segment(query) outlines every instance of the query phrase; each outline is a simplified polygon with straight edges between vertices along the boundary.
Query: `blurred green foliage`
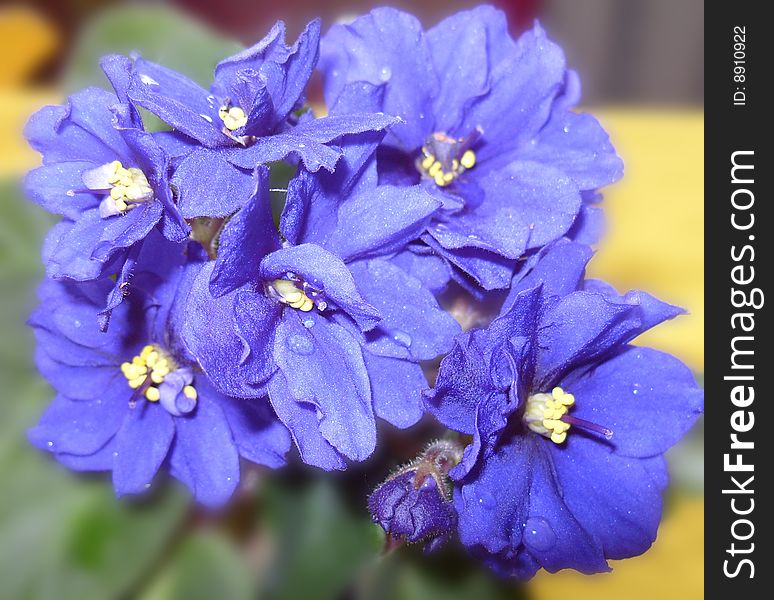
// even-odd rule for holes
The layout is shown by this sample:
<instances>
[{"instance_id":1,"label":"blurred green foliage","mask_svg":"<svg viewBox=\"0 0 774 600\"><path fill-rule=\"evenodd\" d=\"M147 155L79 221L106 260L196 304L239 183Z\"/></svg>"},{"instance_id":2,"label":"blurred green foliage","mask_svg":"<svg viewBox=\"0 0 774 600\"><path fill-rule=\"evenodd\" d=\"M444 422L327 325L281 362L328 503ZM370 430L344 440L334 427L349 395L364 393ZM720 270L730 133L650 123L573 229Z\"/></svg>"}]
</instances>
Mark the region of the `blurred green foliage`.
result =
<instances>
[{"instance_id":1,"label":"blurred green foliage","mask_svg":"<svg viewBox=\"0 0 774 600\"><path fill-rule=\"evenodd\" d=\"M222 37L180 12L164 6L143 4L138 6L123 6L99 14L82 33L70 59L64 84L66 91L73 91L91 85L105 86L107 82L98 67L99 58L110 53L130 54L138 51L143 57L185 74L208 89L211 82L214 68L219 61L243 48L239 43Z\"/></svg>"}]
</instances>

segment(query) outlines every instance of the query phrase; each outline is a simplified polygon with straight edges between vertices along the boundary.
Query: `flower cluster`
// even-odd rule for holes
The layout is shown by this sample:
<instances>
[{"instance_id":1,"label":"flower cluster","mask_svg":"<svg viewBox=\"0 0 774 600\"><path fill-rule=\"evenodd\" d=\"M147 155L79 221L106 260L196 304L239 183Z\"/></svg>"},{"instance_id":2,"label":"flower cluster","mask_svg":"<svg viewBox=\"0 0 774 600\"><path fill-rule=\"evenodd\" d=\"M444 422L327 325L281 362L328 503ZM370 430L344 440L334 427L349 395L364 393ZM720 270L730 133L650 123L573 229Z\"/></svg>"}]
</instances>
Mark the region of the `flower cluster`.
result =
<instances>
[{"instance_id":1,"label":"flower cluster","mask_svg":"<svg viewBox=\"0 0 774 600\"><path fill-rule=\"evenodd\" d=\"M386 480L368 499L373 518L394 538L435 547L454 536L497 571L529 578L538 568L604 571L607 560L642 553L655 537L665 476L662 454L685 433L702 409L702 395L685 366L665 354L628 345L636 335L681 311L638 291L621 296L601 282L583 280L585 264L602 229L597 189L620 178L623 166L595 118L571 110L579 99L579 80L538 24L514 41L502 13L487 6L452 16L426 32L410 14L384 8L332 29L320 41L320 22L312 21L291 46L280 21L261 42L218 63L209 89L142 57L107 56L100 63L114 91L89 88L32 116L25 134L44 162L25 179L28 196L61 219L47 235L42 253L48 274L30 322L38 341L37 366L57 395L29 436L34 444L74 470L111 471L116 494L143 494L161 469L184 483L202 505L221 506L238 486L241 460L278 469L294 445L302 462L330 471L371 457L377 445L377 420L407 429L428 412L452 432ZM466 331L439 302L440 293L476 299L495 289L509 291L499 314L486 329ZM329 115L317 117L306 104L305 92L315 68L321 72ZM426 376L428 362L444 356L433 390ZM147 131L142 114L151 112L170 128Z\"/></svg>"}]
</instances>

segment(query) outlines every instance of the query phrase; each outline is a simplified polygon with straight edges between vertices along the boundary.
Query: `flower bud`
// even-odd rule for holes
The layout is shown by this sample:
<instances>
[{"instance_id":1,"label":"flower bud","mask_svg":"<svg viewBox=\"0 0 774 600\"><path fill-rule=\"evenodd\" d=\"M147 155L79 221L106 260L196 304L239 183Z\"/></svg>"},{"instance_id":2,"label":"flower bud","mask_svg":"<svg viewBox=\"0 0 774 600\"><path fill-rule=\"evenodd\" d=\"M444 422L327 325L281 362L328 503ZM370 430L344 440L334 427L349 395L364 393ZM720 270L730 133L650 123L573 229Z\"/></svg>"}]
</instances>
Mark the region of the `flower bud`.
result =
<instances>
[{"instance_id":1,"label":"flower bud","mask_svg":"<svg viewBox=\"0 0 774 600\"><path fill-rule=\"evenodd\" d=\"M463 449L452 441L440 440L429 445L426 450L415 459L392 474L372 492L367 503L374 522L379 524L392 539L412 543L424 541L428 552L436 549L448 539L456 524L457 518L452 501L448 471L460 461Z\"/></svg>"}]
</instances>

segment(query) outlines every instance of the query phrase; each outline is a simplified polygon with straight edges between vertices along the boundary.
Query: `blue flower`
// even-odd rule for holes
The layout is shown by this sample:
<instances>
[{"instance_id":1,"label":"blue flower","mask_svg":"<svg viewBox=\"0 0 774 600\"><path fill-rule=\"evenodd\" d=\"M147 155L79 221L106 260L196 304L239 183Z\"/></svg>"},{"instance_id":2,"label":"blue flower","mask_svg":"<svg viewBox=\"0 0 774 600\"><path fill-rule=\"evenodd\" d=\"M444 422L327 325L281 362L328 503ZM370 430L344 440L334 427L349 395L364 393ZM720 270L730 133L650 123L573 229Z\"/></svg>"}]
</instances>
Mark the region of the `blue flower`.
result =
<instances>
[{"instance_id":1,"label":"blue flower","mask_svg":"<svg viewBox=\"0 0 774 600\"><path fill-rule=\"evenodd\" d=\"M639 291L620 296L603 282L583 280L584 267L591 253L584 245L563 241L550 247L518 273L501 314L486 330L477 330L459 337L452 352L442 362L435 390L426 398L429 408L446 427L473 436L460 464L449 473L456 482L454 496L461 542L499 572L529 578L541 567L553 572L568 567L588 573L607 570L607 561L642 554L654 540L661 513L661 493L668 482L663 453L685 434L703 410L703 395L689 370L671 355L627 344L638 334L682 311Z\"/></svg>"},{"instance_id":2,"label":"blue flower","mask_svg":"<svg viewBox=\"0 0 774 600\"><path fill-rule=\"evenodd\" d=\"M324 78L325 96L332 116L378 110L402 118L402 122L391 127L378 156L380 181L408 186L421 182L443 199L444 206L421 237L423 242L486 289L508 287L517 258L566 234L582 220L598 221L597 210L583 203L589 192L617 180L623 168L602 128L592 116L569 111L579 99L580 87L576 73L567 70L563 54L538 25L515 41L509 36L504 14L486 5L448 18L426 32L414 16L389 8L379 8L347 25L335 25L322 40L320 66Z\"/></svg>"},{"instance_id":3,"label":"blue flower","mask_svg":"<svg viewBox=\"0 0 774 600\"><path fill-rule=\"evenodd\" d=\"M156 228L170 241L182 241L188 236L189 228L176 208L168 180L170 158L151 135L143 130L141 120L133 107L121 100L125 97L125 83L118 78L123 67L121 57L107 57L101 64L115 86L117 95L97 88L88 88L71 96L65 106L46 106L32 116L25 131L29 143L43 155L43 165L28 174L24 185L28 195L47 210L63 217L46 238L44 256L48 275L53 278L84 281L120 274L111 294L110 308L121 296L116 288L124 283L145 238Z\"/></svg>"},{"instance_id":4,"label":"blue flower","mask_svg":"<svg viewBox=\"0 0 774 600\"><path fill-rule=\"evenodd\" d=\"M299 113L303 106L305 89L318 59L320 27L319 20L311 21L294 45L286 46L284 22L278 22L264 39L253 46L220 62L215 68L214 81L209 91L179 73L138 57L131 64L129 96L132 102L152 112L174 128L174 132L160 135L172 155L184 156L177 179L185 184L190 178L203 180L202 188L213 187L222 191L242 180L243 170L251 171L257 165L293 157L300 158L308 170L315 171L321 167L332 171L341 153L328 144L343 134L382 129L395 120L384 115L352 115L314 119L310 112ZM223 216L229 212L213 201L209 211L221 211ZM228 203L228 194L223 193L220 200Z\"/></svg>"},{"instance_id":5,"label":"blue flower","mask_svg":"<svg viewBox=\"0 0 774 600\"><path fill-rule=\"evenodd\" d=\"M395 472L376 488L368 498L368 507L373 521L377 523L394 539L411 543L424 542L428 552L438 548L451 536L456 525L456 514L452 503L451 486L447 476L448 470L459 462L461 453L457 445L440 439L431 444L415 459Z\"/></svg>"},{"instance_id":6,"label":"blue flower","mask_svg":"<svg viewBox=\"0 0 774 600\"><path fill-rule=\"evenodd\" d=\"M420 390L427 385L419 363L447 351L459 327L415 277L409 275L390 260L390 253L398 251L424 228L439 203L420 187L377 186L373 153L383 133L354 135L342 149L343 155L335 173L301 171L289 184L279 235L271 215L267 169L258 167L253 194L243 209L228 221L219 238L217 260L206 264L193 281L183 333L186 343L212 381L226 394L249 397L269 395L274 410L290 431L305 462L327 469L344 469L346 458L362 461L374 451L376 415L402 428L417 422L422 413Z\"/></svg>"},{"instance_id":7,"label":"blue flower","mask_svg":"<svg viewBox=\"0 0 774 600\"><path fill-rule=\"evenodd\" d=\"M107 279L79 284L46 280L40 288L41 303L30 318L38 343L36 362L39 370L55 389L58 395L28 436L34 445L53 454L64 465L77 471L111 471L117 495L142 493L149 488L158 470L165 469L189 487L198 502L212 507L224 504L239 483L239 457L275 468L281 466L290 444L289 435L265 402L226 397L215 389L181 345L176 333L177 309L172 306L184 270L181 246L158 240L151 238L139 260L133 295L114 310L110 332L99 332L94 316L111 284Z\"/></svg>"}]
</instances>

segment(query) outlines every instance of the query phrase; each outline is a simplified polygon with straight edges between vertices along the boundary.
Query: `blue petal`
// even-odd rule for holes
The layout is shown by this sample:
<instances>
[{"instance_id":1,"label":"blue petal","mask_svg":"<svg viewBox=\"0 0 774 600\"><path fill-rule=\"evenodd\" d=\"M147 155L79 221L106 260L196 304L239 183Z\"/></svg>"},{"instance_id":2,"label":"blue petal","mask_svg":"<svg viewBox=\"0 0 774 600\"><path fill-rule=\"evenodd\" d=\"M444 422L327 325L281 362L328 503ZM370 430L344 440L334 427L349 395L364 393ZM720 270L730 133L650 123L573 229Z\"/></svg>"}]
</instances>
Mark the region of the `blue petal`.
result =
<instances>
[{"instance_id":1,"label":"blue petal","mask_svg":"<svg viewBox=\"0 0 774 600\"><path fill-rule=\"evenodd\" d=\"M666 303L645 292L638 290L632 290L621 296L611 285L599 280L585 280L583 290L598 293L613 301L637 306L641 323L640 333L665 321L686 313L686 311L680 307Z\"/></svg>"},{"instance_id":2,"label":"blue petal","mask_svg":"<svg viewBox=\"0 0 774 600\"><path fill-rule=\"evenodd\" d=\"M297 133L295 128L286 132L270 136L257 138L252 145L245 148L236 148L223 151L223 157L237 167L252 170L258 165L264 165L275 161L296 159L302 161L306 169L313 172L323 168L329 171L333 171L341 155L340 151L310 137Z\"/></svg>"},{"instance_id":3,"label":"blue petal","mask_svg":"<svg viewBox=\"0 0 774 600\"><path fill-rule=\"evenodd\" d=\"M571 228L567 233L567 237L577 242L590 245L598 243L603 237L606 232L607 224L604 211L599 207L591 206L584 202Z\"/></svg>"},{"instance_id":4,"label":"blue petal","mask_svg":"<svg viewBox=\"0 0 774 600\"><path fill-rule=\"evenodd\" d=\"M380 318L378 311L364 300L357 288L355 280L344 262L331 252L313 244L302 244L302 245L283 248L265 257L260 266L261 278L265 281L285 278L289 272L300 276L304 281L324 293L325 297L352 317L363 330L369 330L376 326Z\"/></svg>"},{"instance_id":5,"label":"blue petal","mask_svg":"<svg viewBox=\"0 0 774 600\"><path fill-rule=\"evenodd\" d=\"M291 440L288 430L277 418L270 405L268 398L246 399L239 399L219 395L213 388L208 388L198 377L196 385L199 393L216 399L225 413L240 455L251 462L277 469L285 464L285 456L290 448Z\"/></svg>"},{"instance_id":6,"label":"blue petal","mask_svg":"<svg viewBox=\"0 0 774 600\"><path fill-rule=\"evenodd\" d=\"M415 424L423 415L423 405L420 393L429 386L421 366L415 363L393 358L383 357L364 350L363 357L370 381L374 408L376 416L387 421L398 428L407 428Z\"/></svg>"},{"instance_id":7,"label":"blue petal","mask_svg":"<svg viewBox=\"0 0 774 600\"><path fill-rule=\"evenodd\" d=\"M563 375L573 369L596 360L632 339L639 329L640 323L636 307L607 300L602 295L588 292L575 292L558 300L546 313L541 330L537 377L535 388L541 391L549 391Z\"/></svg>"},{"instance_id":8,"label":"blue petal","mask_svg":"<svg viewBox=\"0 0 774 600\"><path fill-rule=\"evenodd\" d=\"M94 453L86 455L82 455L65 453L55 453L54 455L57 461L68 468L75 471L112 471L114 456L117 446L115 437L112 437L107 443Z\"/></svg>"},{"instance_id":9,"label":"blue petal","mask_svg":"<svg viewBox=\"0 0 774 600\"><path fill-rule=\"evenodd\" d=\"M82 179L82 172L98 167L96 163L80 161L74 162L61 162L42 166L29 172L24 181L24 188L27 195L38 204L51 213L61 215L73 220L77 219L82 212L98 206L101 199L93 193L85 189Z\"/></svg>"},{"instance_id":10,"label":"blue petal","mask_svg":"<svg viewBox=\"0 0 774 600\"><path fill-rule=\"evenodd\" d=\"M222 61L216 66L214 89L220 92L230 91L239 73L248 70L254 77L266 80L266 86L274 106L275 117L272 125L276 126L283 121L300 103L309 78L317 62L320 31L320 20L316 19L308 24L293 47L285 46L285 30L284 23L278 22L267 36L252 47ZM243 107L246 111L250 107Z\"/></svg>"},{"instance_id":11,"label":"blue petal","mask_svg":"<svg viewBox=\"0 0 774 600\"><path fill-rule=\"evenodd\" d=\"M478 127L483 128L485 144L477 152L479 163L498 160L508 148L518 148L533 138L549 118L555 96L564 87L565 59L560 48L547 39L545 33L538 24L533 29L523 34L516 42L514 51L503 50L503 57L492 68L489 80L489 93L473 98L465 107L464 119L459 126L458 132L463 135L473 131Z\"/></svg>"},{"instance_id":12,"label":"blue petal","mask_svg":"<svg viewBox=\"0 0 774 600\"><path fill-rule=\"evenodd\" d=\"M689 369L673 356L647 348L640 348L629 346L614 357L589 370L572 373L559 384L575 395L577 402L572 411L572 415L601 425L614 431L610 443L620 455L644 457L662 454L684 436L703 410L703 392L697 385Z\"/></svg>"},{"instance_id":13,"label":"blue petal","mask_svg":"<svg viewBox=\"0 0 774 600\"><path fill-rule=\"evenodd\" d=\"M473 247L492 252L511 259L519 258L527 249L538 248L562 236L571 226L581 206L581 196L575 184L558 170L535 163L516 162L497 172L476 179L486 194L482 204L474 209L468 209L429 230L430 234L446 249Z\"/></svg>"},{"instance_id":14,"label":"blue petal","mask_svg":"<svg viewBox=\"0 0 774 600\"><path fill-rule=\"evenodd\" d=\"M509 37L505 15L491 6L480 6L468 11L461 11L443 20L427 32L426 38L432 53L433 63L441 84L434 106L436 122L435 126L438 131L452 132L463 119L468 101L489 92L492 67L514 52L514 43ZM460 135L467 135L470 131L462 131Z\"/></svg>"},{"instance_id":15,"label":"blue petal","mask_svg":"<svg viewBox=\"0 0 774 600\"><path fill-rule=\"evenodd\" d=\"M459 517L458 531L461 542L470 549L495 554L506 551L512 546L517 547L529 505L530 475L535 449L522 437L515 437L511 442L500 446L494 454L484 463L474 477L455 486L454 501ZM512 540L515 532L516 540Z\"/></svg>"},{"instance_id":16,"label":"blue petal","mask_svg":"<svg viewBox=\"0 0 774 600\"><path fill-rule=\"evenodd\" d=\"M489 361L489 347L485 332L478 330L457 337L450 352L441 363L434 389L424 397L429 411L447 428L466 434L473 434L475 430L476 408L480 399L498 390L490 378Z\"/></svg>"},{"instance_id":17,"label":"blue petal","mask_svg":"<svg viewBox=\"0 0 774 600\"><path fill-rule=\"evenodd\" d=\"M562 485L565 504L584 529L593 535L597 544L601 546L607 559L620 559L638 555L645 551L654 541L662 510L661 491L651 475L652 464L646 465L638 459L617 455L610 446L590 437L569 434L565 448L551 444L550 452L557 479Z\"/></svg>"},{"instance_id":18,"label":"blue petal","mask_svg":"<svg viewBox=\"0 0 774 600\"><path fill-rule=\"evenodd\" d=\"M100 398L89 401L73 401L61 395L57 396L41 417L37 425L28 431L28 436L32 444L39 448L50 452L86 455L96 452L116 434L128 412L128 403L133 391L123 382L108 388Z\"/></svg>"},{"instance_id":19,"label":"blue petal","mask_svg":"<svg viewBox=\"0 0 774 600\"><path fill-rule=\"evenodd\" d=\"M124 160L130 155L129 150L121 135L113 125L113 115L110 108L118 103L116 96L102 89L90 87L70 96L66 106L47 106L35 113L30 119L25 128L25 136L32 147L42 154L44 164L66 161L79 160L92 162L99 165L108 163L115 159Z\"/></svg>"},{"instance_id":20,"label":"blue petal","mask_svg":"<svg viewBox=\"0 0 774 600\"><path fill-rule=\"evenodd\" d=\"M429 234L424 234L421 238L435 253L456 267L477 284L485 290L499 289L508 287L516 265L514 260L505 258L498 254L475 247L464 247L452 250L447 250ZM467 289L472 287L459 273L452 270L451 276Z\"/></svg>"},{"instance_id":21,"label":"blue petal","mask_svg":"<svg viewBox=\"0 0 774 600\"><path fill-rule=\"evenodd\" d=\"M390 143L412 150L421 146L426 136L433 131L432 114L433 100L438 96L439 82L433 68L432 57L421 24L414 16L389 8L377 8L367 15L360 17L348 25L334 25L322 40L320 66L324 79L325 98L328 106L333 106L346 86L354 82L365 82L375 85L386 84L381 109L385 113L401 117L404 122L392 128L387 138ZM369 93L364 96L362 108L350 102L350 109L356 113L372 109L373 96ZM353 90L348 88L350 98Z\"/></svg>"},{"instance_id":22,"label":"blue petal","mask_svg":"<svg viewBox=\"0 0 774 600\"><path fill-rule=\"evenodd\" d=\"M440 202L421 186L401 187L383 185L349 197L339 208L337 226L326 245L346 260L374 255L381 255L400 250L422 233L433 215L441 206Z\"/></svg>"},{"instance_id":23,"label":"blue petal","mask_svg":"<svg viewBox=\"0 0 774 600\"><path fill-rule=\"evenodd\" d=\"M247 340L237 330L235 320L235 302L239 292L235 291L219 298L212 298L209 287L213 263L207 263L196 275L188 298L186 310L187 316L182 328L182 335L187 348L196 358L210 379L221 392L236 397L259 397L263 395L260 386L274 368L272 362L266 362L267 352L266 347L271 347L271 334L273 319L277 318L280 309L277 302L260 306L269 311L260 330L252 334L257 337L263 334L267 336L259 347L252 348Z\"/></svg>"},{"instance_id":24,"label":"blue petal","mask_svg":"<svg viewBox=\"0 0 774 600\"><path fill-rule=\"evenodd\" d=\"M295 401L313 404L319 411L317 416L319 431L332 446L352 460L361 461L369 457L375 448L376 433L369 380L359 344L344 328L323 318L315 318L312 327L303 325L297 311L287 311L278 328L275 340L274 357L287 382L290 395Z\"/></svg>"},{"instance_id":25,"label":"blue petal","mask_svg":"<svg viewBox=\"0 0 774 600\"><path fill-rule=\"evenodd\" d=\"M334 103L329 106L329 115L341 115L363 113L380 113L384 104L384 96L386 89L386 85L384 82L377 84L372 84L365 81L353 81L343 85L338 93Z\"/></svg>"},{"instance_id":26,"label":"blue petal","mask_svg":"<svg viewBox=\"0 0 774 600\"><path fill-rule=\"evenodd\" d=\"M291 131L295 134L302 135L322 143L328 143L343 137L368 132L381 132L398 122L397 118L381 113L363 113L359 114L335 115L309 120L297 126Z\"/></svg>"},{"instance_id":27,"label":"blue petal","mask_svg":"<svg viewBox=\"0 0 774 600\"><path fill-rule=\"evenodd\" d=\"M435 294L439 294L447 288L451 275L450 265L439 256L433 253L431 249L424 245L412 244L394 256L391 261L402 269L408 274L420 280L423 286Z\"/></svg>"},{"instance_id":28,"label":"blue petal","mask_svg":"<svg viewBox=\"0 0 774 600\"><path fill-rule=\"evenodd\" d=\"M511 308L515 299L520 293L542 283L544 293L548 295L565 296L579 289L585 273L585 268L593 253L591 249L586 245L566 240L558 240L527 260L513 278L509 294L503 305L502 314Z\"/></svg>"},{"instance_id":29,"label":"blue petal","mask_svg":"<svg viewBox=\"0 0 774 600\"><path fill-rule=\"evenodd\" d=\"M316 172L321 168L333 173L342 154L341 149L327 145L333 140L354 135L382 131L385 127L394 122L395 118L380 114L363 114L325 117L318 119L312 119L282 133L258 138L248 147L224 151L224 156L237 167L252 169L257 165L280 160L300 160L307 171Z\"/></svg>"},{"instance_id":30,"label":"blue petal","mask_svg":"<svg viewBox=\"0 0 774 600\"><path fill-rule=\"evenodd\" d=\"M574 514L572 507L588 500L578 494L578 490L567 486L561 472L557 473L549 453L540 450L550 442L538 438L532 442L541 447L535 449L531 466L531 479L528 510L521 535L523 547L548 572L555 572L565 568L571 568L584 573L593 573L609 571L604 551L595 535L596 531ZM586 479L596 479L600 474L595 466L583 473ZM558 452L552 452L554 458Z\"/></svg>"},{"instance_id":31,"label":"blue petal","mask_svg":"<svg viewBox=\"0 0 774 600\"><path fill-rule=\"evenodd\" d=\"M213 402L201 397L194 412L189 416L175 419L176 434L171 457L171 473L187 485L198 502L206 506L217 508L223 505L230 499L240 480L239 455L223 411Z\"/></svg>"},{"instance_id":32,"label":"blue petal","mask_svg":"<svg viewBox=\"0 0 774 600\"><path fill-rule=\"evenodd\" d=\"M114 385L126 384L123 376L118 368L114 365L107 365L102 367L84 368L80 366L68 365L52 359L43 346L39 346L36 351L35 358L35 365L43 377L60 393L74 400L95 400L99 398L107 387Z\"/></svg>"},{"instance_id":33,"label":"blue petal","mask_svg":"<svg viewBox=\"0 0 774 600\"><path fill-rule=\"evenodd\" d=\"M190 219L200 217L224 217L237 211L246 202L254 188L254 183L249 174L233 166L217 153L203 148L194 151L185 157L176 170L170 182L178 189L178 205L183 218Z\"/></svg>"},{"instance_id":34,"label":"blue petal","mask_svg":"<svg viewBox=\"0 0 774 600\"><path fill-rule=\"evenodd\" d=\"M108 280L78 285L68 282L45 280L39 288L41 303L31 315L29 322L36 330L36 336L45 333L53 334L55 340L41 344L52 358L65 364L76 365L117 365L124 359L120 356L139 344L142 333L128 317L128 306L120 309L121 319L109 333L103 333L97 326L97 314L113 284Z\"/></svg>"},{"instance_id":35,"label":"blue petal","mask_svg":"<svg viewBox=\"0 0 774 600\"><path fill-rule=\"evenodd\" d=\"M181 74L139 57L135 60L133 78L128 94L132 102L150 111L175 129L197 140L207 147L214 147L228 145L233 142L220 130L221 121L218 115L218 106L214 98L208 99L208 92L197 84Z\"/></svg>"},{"instance_id":36,"label":"blue petal","mask_svg":"<svg viewBox=\"0 0 774 600\"><path fill-rule=\"evenodd\" d=\"M117 454L114 459L113 470L113 485L118 496L144 493L166 458L175 433L175 428L172 417L159 405L141 401L128 414L116 436Z\"/></svg>"},{"instance_id":37,"label":"blue petal","mask_svg":"<svg viewBox=\"0 0 774 600\"><path fill-rule=\"evenodd\" d=\"M195 139L175 131L159 131L152 134L156 143L170 156L174 163L177 163L181 157L185 157L193 151L201 147Z\"/></svg>"},{"instance_id":38,"label":"blue petal","mask_svg":"<svg viewBox=\"0 0 774 600\"><path fill-rule=\"evenodd\" d=\"M376 149L384 135L384 131L371 131L347 136L341 142L341 157L333 174L321 173L312 174L303 169L289 182L285 205L280 222L280 229L287 240L294 244L305 242L312 242L323 245L338 225L337 220L338 208L344 202L357 190L370 191L377 185L376 162Z\"/></svg>"},{"instance_id":39,"label":"blue petal","mask_svg":"<svg viewBox=\"0 0 774 600\"><path fill-rule=\"evenodd\" d=\"M291 393L287 379L281 371L276 373L269 383L268 388L270 399L275 412L280 420L287 428L304 462L328 471L335 470L344 470L346 466L343 456L322 436L319 425L318 409L312 404L303 400L297 400Z\"/></svg>"},{"instance_id":40,"label":"blue petal","mask_svg":"<svg viewBox=\"0 0 774 600\"><path fill-rule=\"evenodd\" d=\"M151 201L143 204L125 214L105 219L101 218L97 209L88 210L68 229L59 229L60 237L48 258L46 271L51 278L66 278L83 281L99 277L105 273L110 265L111 259L116 258L120 252L141 240L150 233L161 217L162 207L160 203Z\"/></svg>"},{"instance_id":41,"label":"blue petal","mask_svg":"<svg viewBox=\"0 0 774 600\"><path fill-rule=\"evenodd\" d=\"M111 54L102 57L99 62L101 68L110 82L120 102L129 105L128 90L131 83L132 67L132 62L130 58L126 56L115 54ZM132 117L136 125L141 126L142 122L138 111L132 107Z\"/></svg>"},{"instance_id":42,"label":"blue petal","mask_svg":"<svg viewBox=\"0 0 774 600\"><path fill-rule=\"evenodd\" d=\"M217 297L225 294L245 284L257 282L259 278L261 260L272 252L280 248L281 242L273 220L268 186L269 170L261 166L254 173L252 194L242 209L224 226L219 237L218 254L210 283L210 289L213 295Z\"/></svg>"},{"instance_id":43,"label":"blue petal","mask_svg":"<svg viewBox=\"0 0 774 600\"><path fill-rule=\"evenodd\" d=\"M563 111L553 117L541 130L534 140L534 144L529 144L514 152L514 158L537 162L555 167L570 177L581 190L592 190L617 181L623 175L623 163L616 154L607 134L596 119L590 115Z\"/></svg>"},{"instance_id":44,"label":"blue petal","mask_svg":"<svg viewBox=\"0 0 774 600\"><path fill-rule=\"evenodd\" d=\"M454 336L460 333L460 326L448 313L441 309L433 295L421 286L421 282L386 260L376 259L354 263L349 267L365 300L374 306L382 318L377 327L367 335L366 348L372 353L387 357L406 359L414 361L433 359L451 348Z\"/></svg>"}]
</instances>

